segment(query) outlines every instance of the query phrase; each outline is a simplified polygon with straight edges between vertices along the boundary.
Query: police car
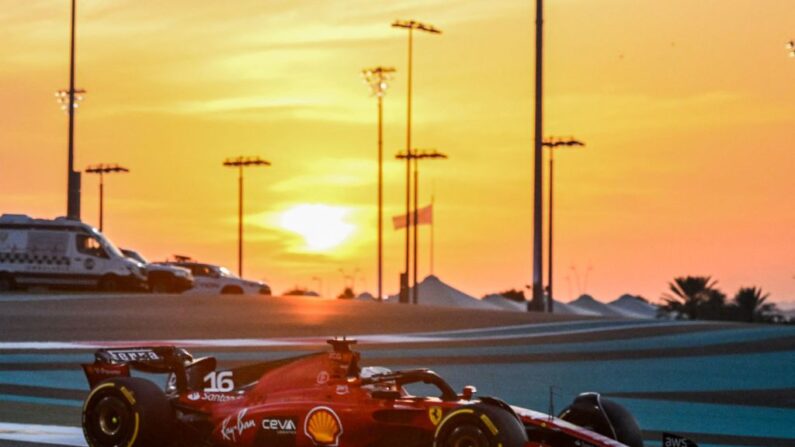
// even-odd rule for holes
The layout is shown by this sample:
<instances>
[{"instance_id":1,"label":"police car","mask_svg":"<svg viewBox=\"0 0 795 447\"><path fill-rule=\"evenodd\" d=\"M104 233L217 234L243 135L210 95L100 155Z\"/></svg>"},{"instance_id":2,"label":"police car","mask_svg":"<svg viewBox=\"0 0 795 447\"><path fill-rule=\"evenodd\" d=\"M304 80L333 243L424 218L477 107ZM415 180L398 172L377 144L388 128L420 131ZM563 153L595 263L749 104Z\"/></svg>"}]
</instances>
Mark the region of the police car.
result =
<instances>
[{"instance_id":1,"label":"police car","mask_svg":"<svg viewBox=\"0 0 795 447\"><path fill-rule=\"evenodd\" d=\"M183 293L192 294L256 294L271 295L271 288L263 282L246 280L239 277L230 272L227 268L215 265L192 261L180 260L181 261L169 262L165 264L189 269L193 276L194 280L194 287Z\"/></svg>"},{"instance_id":2,"label":"police car","mask_svg":"<svg viewBox=\"0 0 795 447\"><path fill-rule=\"evenodd\" d=\"M142 264L124 256L116 246L96 229L82 222L61 217L54 219L35 219L25 215L13 214L3 214L0 218L0 291L36 286L96 288L107 291L115 291L123 289L139 289L145 286L146 279Z\"/></svg>"},{"instance_id":3,"label":"police car","mask_svg":"<svg viewBox=\"0 0 795 447\"><path fill-rule=\"evenodd\" d=\"M154 263L150 262L139 253L133 250L121 248L122 253L127 257L143 264L147 280L149 291L155 293L180 293L194 287L194 279L189 269L156 262Z\"/></svg>"}]
</instances>

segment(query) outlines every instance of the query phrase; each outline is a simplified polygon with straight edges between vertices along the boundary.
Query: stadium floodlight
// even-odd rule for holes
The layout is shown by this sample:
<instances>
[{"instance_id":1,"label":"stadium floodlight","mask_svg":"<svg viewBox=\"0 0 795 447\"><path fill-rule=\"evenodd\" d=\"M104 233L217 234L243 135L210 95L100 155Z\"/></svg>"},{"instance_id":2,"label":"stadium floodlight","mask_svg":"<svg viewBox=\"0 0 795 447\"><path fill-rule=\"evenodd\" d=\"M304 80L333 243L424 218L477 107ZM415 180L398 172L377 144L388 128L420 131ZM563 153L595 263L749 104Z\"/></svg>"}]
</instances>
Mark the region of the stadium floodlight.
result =
<instances>
[{"instance_id":1,"label":"stadium floodlight","mask_svg":"<svg viewBox=\"0 0 795 447\"><path fill-rule=\"evenodd\" d=\"M86 167L85 172L91 174L98 174L100 179L99 186L99 230L103 232L104 224L104 175L114 173L126 173L130 172L128 169L117 164L97 164Z\"/></svg>"},{"instance_id":2,"label":"stadium floodlight","mask_svg":"<svg viewBox=\"0 0 795 447\"><path fill-rule=\"evenodd\" d=\"M66 113L68 113L68 110L70 99L69 89L62 89L55 92L54 95L61 109ZM85 98L85 94L87 93L85 89L76 89L74 92L74 101L72 107L75 109L79 108L80 104Z\"/></svg>"},{"instance_id":3,"label":"stadium floodlight","mask_svg":"<svg viewBox=\"0 0 795 447\"><path fill-rule=\"evenodd\" d=\"M378 181L377 204L378 208L377 225L377 264L378 286L378 297L379 303L383 298L383 184L383 98L388 87L388 81L392 78L395 68L378 66L374 68L364 69L362 75L366 84L370 87L372 94L378 98L377 104L378 112Z\"/></svg>"},{"instance_id":4,"label":"stadium floodlight","mask_svg":"<svg viewBox=\"0 0 795 447\"><path fill-rule=\"evenodd\" d=\"M554 176L554 150L559 147L567 147L586 146L582 142L570 137L566 139L551 137L543 141L543 146L550 149L549 166L549 202L548 225L548 278L546 307L546 311L550 313L554 313L553 282L553 214L554 184L553 180Z\"/></svg>"},{"instance_id":5,"label":"stadium floodlight","mask_svg":"<svg viewBox=\"0 0 795 447\"><path fill-rule=\"evenodd\" d=\"M419 176L418 161L425 159L448 159L447 155L435 150L420 150L416 149L411 152L401 152L396 155L396 159L405 159L409 163L414 159L414 200L413 229L414 233L413 246L413 280L412 298L411 300L413 304L418 304L418 287L417 283L418 273L418 239L417 235L418 229L418 214ZM407 234L410 228L408 224L406 228ZM409 222L408 216L405 222Z\"/></svg>"},{"instance_id":6,"label":"stadium floodlight","mask_svg":"<svg viewBox=\"0 0 795 447\"><path fill-rule=\"evenodd\" d=\"M432 34L441 34L442 32L433 25L423 23L413 20L396 20L390 25L394 28L408 29L408 66L407 113L406 144L405 149L408 154L412 151L412 143L411 139L412 133L412 103L413 47L413 34L414 30L422 31ZM405 272L401 275L400 292L400 302L405 303L409 301L407 293L408 286L409 252L410 233L409 230L410 225L409 218L411 211L410 207L411 201L411 159L406 157L406 217L405 258L404 268ZM415 290L417 286L417 279L415 274L413 285ZM413 234L416 240L416 227Z\"/></svg>"},{"instance_id":7,"label":"stadium floodlight","mask_svg":"<svg viewBox=\"0 0 795 447\"><path fill-rule=\"evenodd\" d=\"M223 162L223 166L228 167L237 168L239 173L238 178L238 274L242 279L243 273L243 214L243 171L245 167L267 166L271 166L271 163L258 157L250 157L240 156L233 158L228 158Z\"/></svg>"},{"instance_id":8,"label":"stadium floodlight","mask_svg":"<svg viewBox=\"0 0 795 447\"><path fill-rule=\"evenodd\" d=\"M386 92L389 86L389 81L393 78L392 74L396 71L394 67L388 67L378 66L373 68L369 68L362 70L362 76L365 83L371 88L371 92L373 96L382 97Z\"/></svg>"}]
</instances>

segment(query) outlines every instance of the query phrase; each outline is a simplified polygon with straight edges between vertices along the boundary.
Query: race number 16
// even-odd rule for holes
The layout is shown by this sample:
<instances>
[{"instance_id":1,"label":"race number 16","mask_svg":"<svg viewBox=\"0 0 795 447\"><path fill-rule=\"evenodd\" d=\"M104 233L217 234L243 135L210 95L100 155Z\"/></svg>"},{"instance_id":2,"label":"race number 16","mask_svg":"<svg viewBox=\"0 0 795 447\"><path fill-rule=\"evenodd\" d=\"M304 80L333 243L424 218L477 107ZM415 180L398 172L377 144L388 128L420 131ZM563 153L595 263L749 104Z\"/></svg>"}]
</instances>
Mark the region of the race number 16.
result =
<instances>
[{"instance_id":1,"label":"race number 16","mask_svg":"<svg viewBox=\"0 0 795 447\"><path fill-rule=\"evenodd\" d=\"M234 384L231 371L224 371L220 372L212 371L203 378L203 381L209 385L205 389L206 392L228 392L234 390Z\"/></svg>"}]
</instances>

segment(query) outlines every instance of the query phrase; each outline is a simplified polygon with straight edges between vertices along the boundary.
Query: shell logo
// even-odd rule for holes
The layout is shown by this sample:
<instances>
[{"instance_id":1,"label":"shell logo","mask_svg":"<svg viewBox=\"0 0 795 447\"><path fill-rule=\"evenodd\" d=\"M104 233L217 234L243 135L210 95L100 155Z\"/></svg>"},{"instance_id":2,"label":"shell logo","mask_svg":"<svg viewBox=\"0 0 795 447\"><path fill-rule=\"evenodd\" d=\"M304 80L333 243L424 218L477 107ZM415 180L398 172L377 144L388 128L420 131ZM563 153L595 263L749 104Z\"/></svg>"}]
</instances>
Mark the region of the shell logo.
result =
<instances>
[{"instance_id":1,"label":"shell logo","mask_svg":"<svg viewBox=\"0 0 795 447\"><path fill-rule=\"evenodd\" d=\"M334 447L338 446L340 437L343 432L342 425L338 416L330 407L320 406L312 409L307 415L304 426L305 433L317 446Z\"/></svg>"}]
</instances>

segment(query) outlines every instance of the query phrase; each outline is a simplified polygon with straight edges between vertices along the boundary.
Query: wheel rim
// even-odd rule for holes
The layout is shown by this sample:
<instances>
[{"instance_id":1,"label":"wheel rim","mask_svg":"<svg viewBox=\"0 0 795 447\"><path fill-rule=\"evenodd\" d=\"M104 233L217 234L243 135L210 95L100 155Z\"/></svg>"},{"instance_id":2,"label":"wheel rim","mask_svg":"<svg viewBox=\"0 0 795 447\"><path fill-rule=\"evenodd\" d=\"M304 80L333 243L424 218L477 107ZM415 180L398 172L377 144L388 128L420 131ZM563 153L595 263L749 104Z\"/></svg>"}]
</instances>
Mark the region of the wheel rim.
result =
<instances>
[{"instance_id":1,"label":"wheel rim","mask_svg":"<svg viewBox=\"0 0 795 447\"><path fill-rule=\"evenodd\" d=\"M453 430L448 438L447 447L488 447L490 444L488 439L483 431L479 427L467 425L458 427Z\"/></svg>"},{"instance_id":2,"label":"wheel rim","mask_svg":"<svg viewBox=\"0 0 795 447\"><path fill-rule=\"evenodd\" d=\"M98 439L107 441L112 445L121 445L128 435L131 429L132 417L129 407L120 399L116 396L104 396L98 401L93 410L91 419L93 423L92 431Z\"/></svg>"}]
</instances>

